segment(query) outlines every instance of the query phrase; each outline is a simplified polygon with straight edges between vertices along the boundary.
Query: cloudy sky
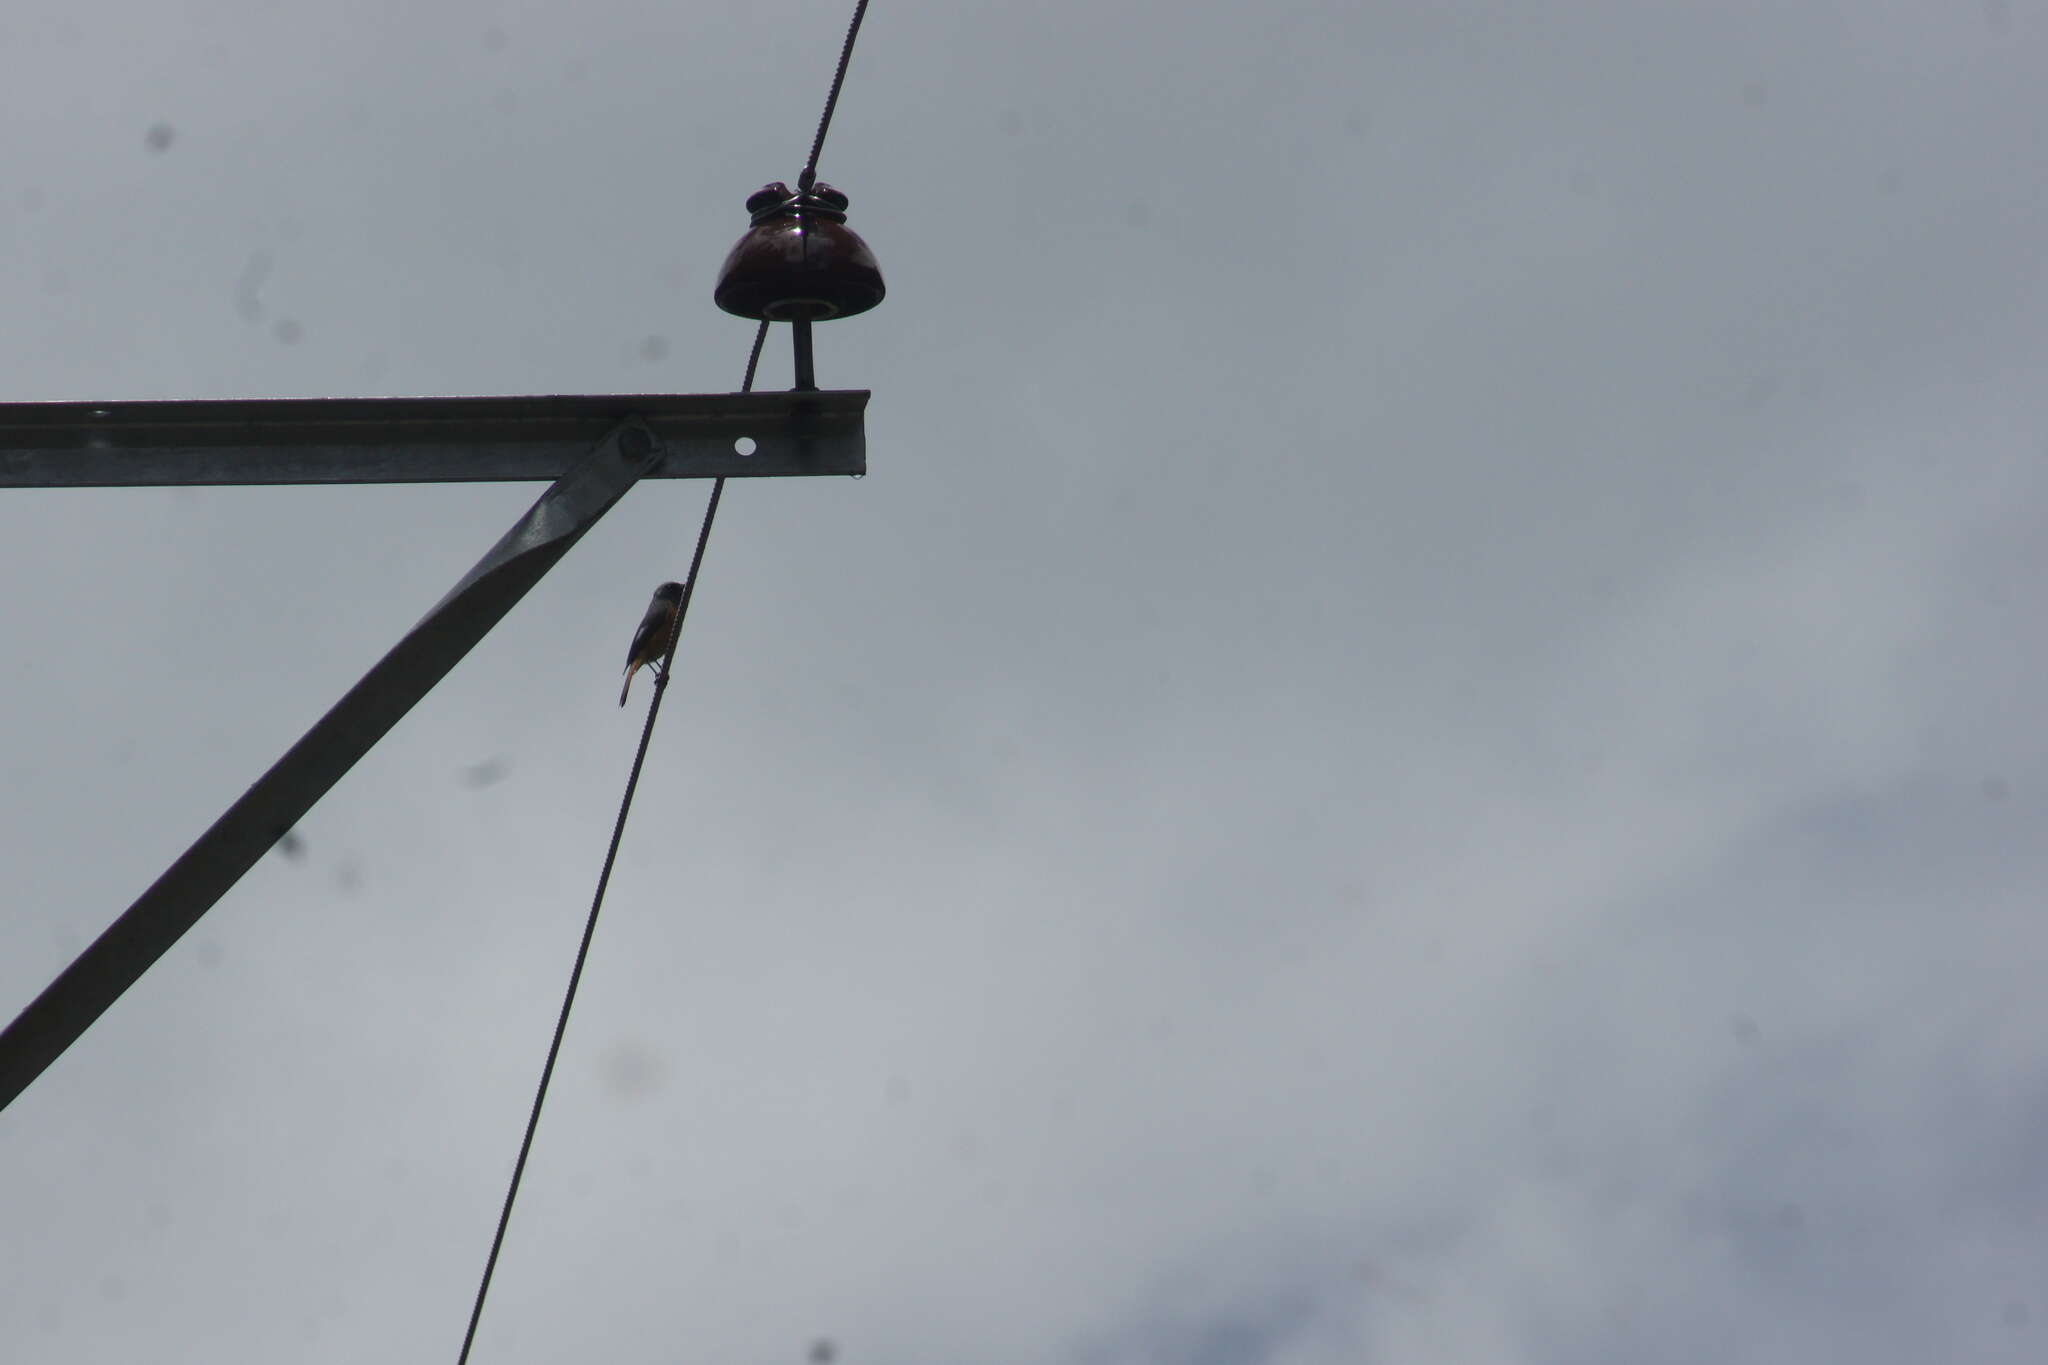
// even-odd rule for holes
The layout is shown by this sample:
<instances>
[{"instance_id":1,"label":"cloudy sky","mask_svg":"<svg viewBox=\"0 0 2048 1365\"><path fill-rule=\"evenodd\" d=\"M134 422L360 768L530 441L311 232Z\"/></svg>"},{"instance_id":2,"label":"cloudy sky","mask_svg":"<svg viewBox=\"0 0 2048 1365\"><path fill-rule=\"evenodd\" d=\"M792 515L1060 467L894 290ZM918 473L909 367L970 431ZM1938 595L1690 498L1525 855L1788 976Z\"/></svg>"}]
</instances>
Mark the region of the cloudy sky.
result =
<instances>
[{"instance_id":1,"label":"cloudy sky","mask_svg":"<svg viewBox=\"0 0 2048 1365\"><path fill-rule=\"evenodd\" d=\"M842 1365L1281 1365L2040 1360L2048 1350L2047 764L2042 721L2048 462L2048 4L1430 1L1007 6L877 0L823 162L889 277L882 310L819 330L820 381L870 390L868 478L735 483L727 499L474 1359L798 1363L828 1339ZM838 0L163 4L12 0L0 25L0 364L6 400L731 390L751 332L708 301L749 191L797 172L849 8ZM19 1362L454 1360L643 712L614 706L618 664L651 585L684 570L705 487L643 484L302 825L303 856L265 861L0 1120L0 1350ZM0 493L8 715L0 750L0 1015L23 1006L490 545L539 490L509 486ZM790 382L780 337L761 382Z\"/></svg>"}]
</instances>

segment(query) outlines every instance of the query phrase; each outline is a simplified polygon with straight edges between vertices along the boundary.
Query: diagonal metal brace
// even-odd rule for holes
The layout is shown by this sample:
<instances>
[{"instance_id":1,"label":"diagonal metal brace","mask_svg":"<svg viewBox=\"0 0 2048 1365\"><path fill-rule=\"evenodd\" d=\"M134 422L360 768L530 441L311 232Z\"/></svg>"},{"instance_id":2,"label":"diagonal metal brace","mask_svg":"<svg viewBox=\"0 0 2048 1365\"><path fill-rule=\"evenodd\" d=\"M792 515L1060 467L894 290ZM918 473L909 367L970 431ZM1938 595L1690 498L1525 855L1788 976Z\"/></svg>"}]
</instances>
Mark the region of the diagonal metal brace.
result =
<instances>
[{"instance_id":1,"label":"diagonal metal brace","mask_svg":"<svg viewBox=\"0 0 2048 1365\"><path fill-rule=\"evenodd\" d=\"M22 1092L196 922L484 637L625 492L666 457L665 446L638 416L626 418L558 480L449 593L0 1034L0 1110Z\"/></svg>"}]
</instances>

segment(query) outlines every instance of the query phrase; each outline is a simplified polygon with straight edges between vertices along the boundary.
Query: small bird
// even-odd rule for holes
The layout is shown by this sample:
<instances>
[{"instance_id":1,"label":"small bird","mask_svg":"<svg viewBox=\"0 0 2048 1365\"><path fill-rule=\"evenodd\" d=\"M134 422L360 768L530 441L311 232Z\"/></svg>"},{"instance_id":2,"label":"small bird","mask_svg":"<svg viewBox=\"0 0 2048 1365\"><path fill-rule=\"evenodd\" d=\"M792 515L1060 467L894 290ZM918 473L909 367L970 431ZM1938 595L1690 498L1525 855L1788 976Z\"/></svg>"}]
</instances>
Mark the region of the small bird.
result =
<instances>
[{"instance_id":1,"label":"small bird","mask_svg":"<svg viewBox=\"0 0 2048 1365\"><path fill-rule=\"evenodd\" d=\"M644 666L658 668L666 652L684 589L683 584L671 581L661 584L656 590L648 608L632 639L625 671L625 680L619 704L624 707L634 672Z\"/></svg>"}]
</instances>

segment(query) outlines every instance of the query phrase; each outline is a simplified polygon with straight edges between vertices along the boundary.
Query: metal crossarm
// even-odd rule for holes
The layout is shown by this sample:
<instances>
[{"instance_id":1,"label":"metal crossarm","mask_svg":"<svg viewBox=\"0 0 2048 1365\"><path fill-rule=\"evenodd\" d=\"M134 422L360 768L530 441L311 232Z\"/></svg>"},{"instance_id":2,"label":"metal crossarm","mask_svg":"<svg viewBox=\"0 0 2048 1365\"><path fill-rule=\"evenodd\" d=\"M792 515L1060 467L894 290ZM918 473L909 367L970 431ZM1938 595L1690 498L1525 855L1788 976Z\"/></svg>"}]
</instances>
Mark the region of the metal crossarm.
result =
<instances>
[{"instance_id":1,"label":"metal crossarm","mask_svg":"<svg viewBox=\"0 0 2048 1365\"><path fill-rule=\"evenodd\" d=\"M551 480L559 478L614 426L630 416L644 423L667 451L649 479L865 474L863 419L868 391L807 391L732 394L26 403L0 404L0 488L386 483Z\"/></svg>"}]
</instances>

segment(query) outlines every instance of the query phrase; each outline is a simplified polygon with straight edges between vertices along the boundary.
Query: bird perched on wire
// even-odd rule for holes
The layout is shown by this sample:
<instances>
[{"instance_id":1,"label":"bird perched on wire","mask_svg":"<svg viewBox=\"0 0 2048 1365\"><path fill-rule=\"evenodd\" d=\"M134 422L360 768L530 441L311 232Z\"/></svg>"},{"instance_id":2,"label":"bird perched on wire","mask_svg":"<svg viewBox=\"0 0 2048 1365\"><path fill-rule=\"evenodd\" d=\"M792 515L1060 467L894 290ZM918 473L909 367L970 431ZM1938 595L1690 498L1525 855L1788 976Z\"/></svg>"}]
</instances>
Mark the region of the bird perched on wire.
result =
<instances>
[{"instance_id":1,"label":"bird perched on wire","mask_svg":"<svg viewBox=\"0 0 2048 1365\"><path fill-rule=\"evenodd\" d=\"M671 581L658 587L632 639L625 670L625 678L619 705L624 707L634 673L643 666L658 668L665 657L684 590L683 584Z\"/></svg>"}]
</instances>

